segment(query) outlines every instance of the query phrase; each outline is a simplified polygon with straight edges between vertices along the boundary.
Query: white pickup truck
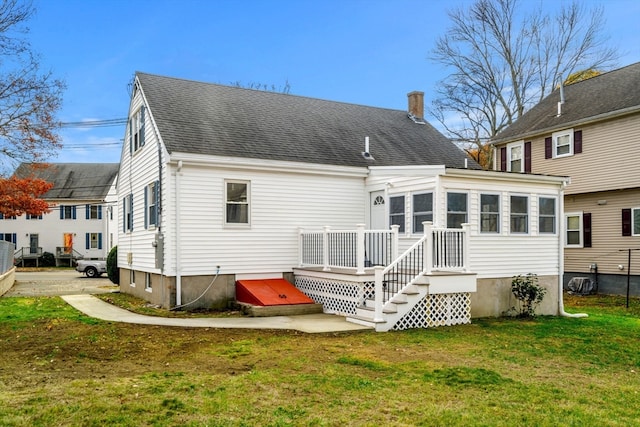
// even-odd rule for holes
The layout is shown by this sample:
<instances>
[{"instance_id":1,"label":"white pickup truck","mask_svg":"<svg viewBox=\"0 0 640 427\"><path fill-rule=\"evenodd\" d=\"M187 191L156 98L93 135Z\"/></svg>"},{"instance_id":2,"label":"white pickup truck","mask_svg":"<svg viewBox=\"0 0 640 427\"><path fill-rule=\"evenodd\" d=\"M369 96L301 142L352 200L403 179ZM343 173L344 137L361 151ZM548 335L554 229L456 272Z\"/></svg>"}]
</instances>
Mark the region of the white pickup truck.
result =
<instances>
[{"instance_id":1,"label":"white pickup truck","mask_svg":"<svg viewBox=\"0 0 640 427\"><path fill-rule=\"evenodd\" d=\"M83 273L89 278L98 277L103 274L107 272L105 260L79 260L77 263L76 271Z\"/></svg>"}]
</instances>

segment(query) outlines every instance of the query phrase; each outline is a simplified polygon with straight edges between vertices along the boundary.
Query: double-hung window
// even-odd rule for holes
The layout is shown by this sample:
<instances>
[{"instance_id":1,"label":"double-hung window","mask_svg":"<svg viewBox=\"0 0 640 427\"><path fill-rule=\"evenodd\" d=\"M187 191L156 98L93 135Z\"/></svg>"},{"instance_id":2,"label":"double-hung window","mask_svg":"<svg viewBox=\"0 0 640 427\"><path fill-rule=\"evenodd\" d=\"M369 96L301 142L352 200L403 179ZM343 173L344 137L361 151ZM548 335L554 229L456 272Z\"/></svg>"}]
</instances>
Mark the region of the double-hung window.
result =
<instances>
[{"instance_id":1,"label":"double-hung window","mask_svg":"<svg viewBox=\"0 0 640 427\"><path fill-rule=\"evenodd\" d=\"M129 194L123 198L123 231L125 232L133 230L133 194Z\"/></svg>"},{"instance_id":2,"label":"double-hung window","mask_svg":"<svg viewBox=\"0 0 640 427\"><path fill-rule=\"evenodd\" d=\"M26 220L42 220L43 218L43 216L42 215L38 215L26 214Z\"/></svg>"},{"instance_id":3,"label":"double-hung window","mask_svg":"<svg viewBox=\"0 0 640 427\"><path fill-rule=\"evenodd\" d=\"M553 146L553 155L555 158L569 156L573 155L573 130L565 130L567 131L557 132L552 134Z\"/></svg>"},{"instance_id":4,"label":"double-hung window","mask_svg":"<svg viewBox=\"0 0 640 427\"><path fill-rule=\"evenodd\" d=\"M145 187L144 193L145 199L145 228L153 227L158 225L159 210L158 207L159 183L158 181L155 181Z\"/></svg>"},{"instance_id":5,"label":"double-hung window","mask_svg":"<svg viewBox=\"0 0 640 427\"><path fill-rule=\"evenodd\" d=\"M134 153L145 145L145 107L141 106L129 119L129 138L130 152Z\"/></svg>"},{"instance_id":6,"label":"double-hung window","mask_svg":"<svg viewBox=\"0 0 640 427\"><path fill-rule=\"evenodd\" d=\"M575 213L565 213L566 229L566 247L582 247L583 243L582 239L583 233L582 225L583 223L582 212Z\"/></svg>"},{"instance_id":7,"label":"double-hung window","mask_svg":"<svg viewBox=\"0 0 640 427\"><path fill-rule=\"evenodd\" d=\"M76 206L70 205L60 205L59 210L60 208L60 219L76 219Z\"/></svg>"},{"instance_id":8,"label":"double-hung window","mask_svg":"<svg viewBox=\"0 0 640 427\"><path fill-rule=\"evenodd\" d=\"M398 232L405 232L405 198L404 194L399 196L393 196L389 198L389 225L398 225L399 227Z\"/></svg>"},{"instance_id":9,"label":"double-hung window","mask_svg":"<svg viewBox=\"0 0 640 427\"><path fill-rule=\"evenodd\" d=\"M102 219L102 206L100 205L91 205L87 204L85 208L86 210L86 219Z\"/></svg>"},{"instance_id":10,"label":"double-hung window","mask_svg":"<svg viewBox=\"0 0 640 427\"><path fill-rule=\"evenodd\" d=\"M225 217L225 223L233 225L246 224L246 225L250 224L250 207L249 203L250 199L250 186L248 181L233 181L227 180L225 183L225 198L226 202Z\"/></svg>"},{"instance_id":11,"label":"double-hung window","mask_svg":"<svg viewBox=\"0 0 640 427\"><path fill-rule=\"evenodd\" d=\"M447 192L447 228L462 228L462 224L468 222L467 199L467 193Z\"/></svg>"},{"instance_id":12,"label":"double-hung window","mask_svg":"<svg viewBox=\"0 0 640 427\"><path fill-rule=\"evenodd\" d=\"M511 144L507 146L507 154L508 158L507 163L508 171L515 172L524 172L524 142L519 143Z\"/></svg>"},{"instance_id":13,"label":"double-hung window","mask_svg":"<svg viewBox=\"0 0 640 427\"><path fill-rule=\"evenodd\" d=\"M102 249L102 233L86 233L86 249Z\"/></svg>"},{"instance_id":14,"label":"double-hung window","mask_svg":"<svg viewBox=\"0 0 640 427\"><path fill-rule=\"evenodd\" d=\"M510 198L510 233L528 233L529 213L529 205L527 196L522 196L512 195Z\"/></svg>"},{"instance_id":15,"label":"double-hung window","mask_svg":"<svg viewBox=\"0 0 640 427\"><path fill-rule=\"evenodd\" d=\"M538 212L539 226L539 233L544 234L556 234L556 198L540 197L539 200Z\"/></svg>"},{"instance_id":16,"label":"double-hung window","mask_svg":"<svg viewBox=\"0 0 640 427\"><path fill-rule=\"evenodd\" d=\"M413 202L413 233L420 233L424 231L423 222L428 221L433 221L433 193L423 193L419 194L414 194L412 198Z\"/></svg>"},{"instance_id":17,"label":"double-hung window","mask_svg":"<svg viewBox=\"0 0 640 427\"><path fill-rule=\"evenodd\" d=\"M480 194L480 231L484 233L500 233L500 196L497 194Z\"/></svg>"}]
</instances>

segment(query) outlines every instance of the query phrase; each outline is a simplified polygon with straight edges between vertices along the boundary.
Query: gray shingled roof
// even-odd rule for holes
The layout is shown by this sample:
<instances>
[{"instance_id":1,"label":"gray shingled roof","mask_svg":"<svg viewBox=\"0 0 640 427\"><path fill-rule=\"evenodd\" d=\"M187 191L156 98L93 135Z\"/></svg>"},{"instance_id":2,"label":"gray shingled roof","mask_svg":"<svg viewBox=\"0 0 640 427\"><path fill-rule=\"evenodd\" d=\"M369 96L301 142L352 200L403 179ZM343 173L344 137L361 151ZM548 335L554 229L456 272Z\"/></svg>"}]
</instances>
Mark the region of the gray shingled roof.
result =
<instances>
[{"instance_id":1,"label":"gray shingled roof","mask_svg":"<svg viewBox=\"0 0 640 427\"><path fill-rule=\"evenodd\" d=\"M36 177L54 184L53 188L41 197L46 200L59 199L104 200L119 170L119 163L60 163L38 164L22 163L16 170L15 175L19 177Z\"/></svg>"},{"instance_id":2,"label":"gray shingled roof","mask_svg":"<svg viewBox=\"0 0 640 427\"><path fill-rule=\"evenodd\" d=\"M142 90L166 148L171 153L176 152L346 166L444 165L448 167L464 167L465 153L449 141L430 124L417 124L403 111L363 106L271 92L239 88L141 73L137 73ZM362 155L367 135L370 139L370 152L375 161L365 160ZM473 161L469 160L469 168L479 168Z\"/></svg>"},{"instance_id":3,"label":"gray shingled roof","mask_svg":"<svg viewBox=\"0 0 640 427\"><path fill-rule=\"evenodd\" d=\"M562 115L557 118L557 104L560 100L560 90L556 90L493 139L494 143L522 138L571 126L600 118L606 118L617 113L621 114L634 111L640 111L640 62L579 82L564 87L564 94L565 102L562 106Z\"/></svg>"}]
</instances>

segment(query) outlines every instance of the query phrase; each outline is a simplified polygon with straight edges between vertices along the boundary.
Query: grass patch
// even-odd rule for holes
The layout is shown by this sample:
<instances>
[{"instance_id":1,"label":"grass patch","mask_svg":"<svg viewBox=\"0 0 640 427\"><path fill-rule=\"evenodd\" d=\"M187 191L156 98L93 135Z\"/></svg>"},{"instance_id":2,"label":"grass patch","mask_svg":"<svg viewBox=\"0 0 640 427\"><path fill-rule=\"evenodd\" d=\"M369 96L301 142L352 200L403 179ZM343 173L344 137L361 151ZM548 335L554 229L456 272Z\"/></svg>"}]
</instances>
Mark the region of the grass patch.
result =
<instances>
[{"instance_id":1,"label":"grass patch","mask_svg":"<svg viewBox=\"0 0 640 427\"><path fill-rule=\"evenodd\" d=\"M298 332L164 327L102 322L92 323L58 298L0 298L0 347L3 351L0 372L0 426L140 426L243 426L253 425L276 426L445 425L450 426L581 425L640 426L635 403L640 393L640 357L638 351L640 316L634 307L627 311L622 297L566 297L567 312L588 312L589 318L539 317L533 320L499 319L475 319L471 325L384 333L303 334Z\"/></svg>"}]
</instances>

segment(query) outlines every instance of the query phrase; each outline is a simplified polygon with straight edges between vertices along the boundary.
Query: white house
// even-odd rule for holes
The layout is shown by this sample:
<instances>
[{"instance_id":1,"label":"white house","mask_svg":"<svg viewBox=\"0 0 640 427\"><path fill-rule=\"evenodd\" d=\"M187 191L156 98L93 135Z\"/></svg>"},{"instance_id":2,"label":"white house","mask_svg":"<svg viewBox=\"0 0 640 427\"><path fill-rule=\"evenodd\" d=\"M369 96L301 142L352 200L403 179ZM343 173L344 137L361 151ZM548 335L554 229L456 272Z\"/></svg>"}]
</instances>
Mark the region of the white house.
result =
<instances>
[{"instance_id":1,"label":"white house","mask_svg":"<svg viewBox=\"0 0 640 427\"><path fill-rule=\"evenodd\" d=\"M50 212L39 216L23 215L16 217L1 217L0 222L0 237L15 244L16 248L15 258L19 263L27 259L36 259L46 252L53 253L58 264L67 265L80 258L104 259L110 249L117 244L117 204L116 181L119 165L115 163L69 163L31 164L22 163L14 174L19 177L37 177L53 184L53 188L41 197L50 204Z\"/></svg>"},{"instance_id":2,"label":"white house","mask_svg":"<svg viewBox=\"0 0 640 427\"><path fill-rule=\"evenodd\" d=\"M510 289L512 275L534 273L551 292L541 309L545 314L563 313L558 287L562 251L559 215L566 178L484 171L423 119L423 93L409 93L409 112L363 106L136 73L118 182L118 196L121 213L118 257L121 290L166 307L224 306L235 297L236 281L285 278L330 312L339 313L382 330L468 322L472 316L499 316L514 304Z\"/></svg>"}]
</instances>

